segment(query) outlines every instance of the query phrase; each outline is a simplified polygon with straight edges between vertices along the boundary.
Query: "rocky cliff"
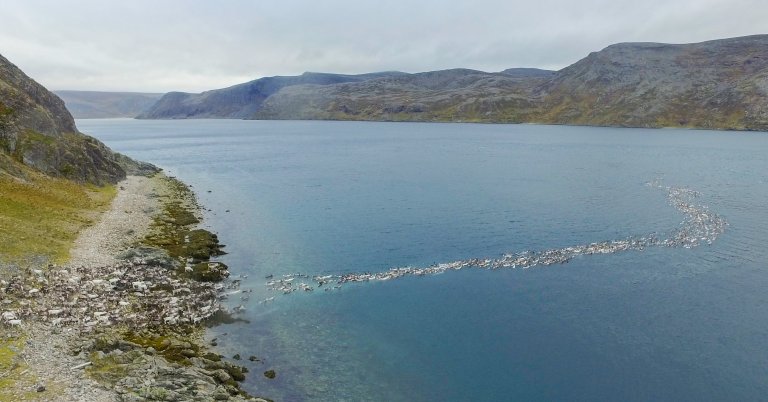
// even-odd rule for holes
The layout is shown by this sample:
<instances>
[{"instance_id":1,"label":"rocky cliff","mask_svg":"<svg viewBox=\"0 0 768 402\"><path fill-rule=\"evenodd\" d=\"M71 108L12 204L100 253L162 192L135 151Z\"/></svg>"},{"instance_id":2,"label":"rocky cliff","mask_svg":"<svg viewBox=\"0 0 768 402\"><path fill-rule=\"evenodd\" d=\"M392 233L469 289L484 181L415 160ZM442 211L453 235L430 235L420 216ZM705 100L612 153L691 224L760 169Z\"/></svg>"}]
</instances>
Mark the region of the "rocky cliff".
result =
<instances>
[{"instance_id":1,"label":"rocky cliff","mask_svg":"<svg viewBox=\"0 0 768 402\"><path fill-rule=\"evenodd\" d=\"M399 74L320 82L294 77L276 77L264 80L280 79L281 85L271 85L269 91L249 90L262 80L197 95L169 94L142 117L151 118L218 117L223 118L430 121L457 121L594 125L637 127L680 127L768 131L768 34L691 44L629 43L612 45L556 72L533 69L510 69L497 73L460 69L413 74ZM255 92L255 97L235 95ZM216 102L206 101L208 97L216 97Z\"/></svg>"},{"instance_id":2,"label":"rocky cliff","mask_svg":"<svg viewBox=\"0 0 768 402\"><path fill-rule=\"evenodd\" d=\"M68 178L80 182L85 182L100 185L117 182L126 175L125 169L137 166L132 160L115 154L101 142L78 132L73 119L61 99L27 76L18 68L0 55L0 174L22 175L25 168L31 168L51 176Z\"/></svg>"}]
</instances>

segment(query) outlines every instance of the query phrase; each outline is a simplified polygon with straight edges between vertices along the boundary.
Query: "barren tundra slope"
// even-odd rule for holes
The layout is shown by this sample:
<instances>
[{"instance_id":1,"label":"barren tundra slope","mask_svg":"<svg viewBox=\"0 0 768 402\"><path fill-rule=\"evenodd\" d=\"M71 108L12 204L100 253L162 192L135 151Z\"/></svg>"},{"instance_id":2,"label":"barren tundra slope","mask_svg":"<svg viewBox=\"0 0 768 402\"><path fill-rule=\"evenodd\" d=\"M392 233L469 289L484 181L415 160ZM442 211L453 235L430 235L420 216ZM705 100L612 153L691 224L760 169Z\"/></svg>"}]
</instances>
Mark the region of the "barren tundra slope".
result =
<instances>
[{"instance_id":1,"label":"barren tundra slope","mask_svg":"<svg viewBox=\"0 0 768 402\"><path fill-rule=\"evenodd\" d=\"M631 43L616 44L596 52L557 72L533 69L510 69L495 73L464 69L454 69L413 74L399 73L384 73L353 76L311 73L296 77L270 77L228 88L196 94L168 93L140 117L147 118L211 118L368 120L373 121L450 121L512 123L531 123L641 127L677 127L744 130L768 130L768 34L689 44Z\"/></svg>"}]
</instances>

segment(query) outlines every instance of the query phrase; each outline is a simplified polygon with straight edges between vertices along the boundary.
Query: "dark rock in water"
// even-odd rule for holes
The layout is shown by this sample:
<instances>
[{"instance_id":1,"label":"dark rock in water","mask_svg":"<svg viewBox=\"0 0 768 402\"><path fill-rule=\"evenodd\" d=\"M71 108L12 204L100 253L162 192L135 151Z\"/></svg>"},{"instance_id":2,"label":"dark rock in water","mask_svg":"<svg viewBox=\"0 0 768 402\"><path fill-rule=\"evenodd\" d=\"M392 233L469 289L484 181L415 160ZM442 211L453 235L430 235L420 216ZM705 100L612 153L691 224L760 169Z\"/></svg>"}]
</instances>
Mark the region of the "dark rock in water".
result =
<instances>
[{"instance_id":1,"label":"dark rock in water","mask_svg":"<svg viewBox=\"0 0 768 402\"><path fill-rule=\"evenodd\" d=\"M270 379L274 379L276 376L276 374L274 370L268 370L264 372L264 376Z\"/></svg>"},{"instance_id":2,"label":"dark rock in water","mask_svg":"<svg viewBox=\"0 0 768 402\"><path fill-rule=\"evenodd\" d=\"M247 359L253 362L260 361L256 356L252 355Z\"/></svg>"},{"instance_id":3,"label":"dark rock in water","mask_svg":"<svg viewBox=\"0 0 768 402\"><path fill-rule=\"evenodd\" d=\"M240 354L235 354L233 357L234 360L241 360L241 358Z\"/></svg>"}]
</instances>

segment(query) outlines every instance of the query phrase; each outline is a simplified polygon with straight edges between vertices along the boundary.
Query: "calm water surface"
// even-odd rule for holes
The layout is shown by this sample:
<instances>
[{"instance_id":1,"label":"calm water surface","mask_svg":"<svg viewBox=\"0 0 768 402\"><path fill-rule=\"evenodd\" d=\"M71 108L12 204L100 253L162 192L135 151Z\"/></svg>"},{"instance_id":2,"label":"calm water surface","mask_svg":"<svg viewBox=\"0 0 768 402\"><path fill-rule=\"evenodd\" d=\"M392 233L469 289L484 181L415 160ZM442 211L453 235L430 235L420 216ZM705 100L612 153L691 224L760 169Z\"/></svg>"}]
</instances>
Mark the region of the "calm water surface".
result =
<instances>
[{"instance_id":1,"label":"calm water surface","mask_svg":"<svg viewBox=\"0 0 768 402\"><path fill-rule=\"evenodd\" d=\"M768 395L768 184L768 135L760 133L625 129L548 126L199 120L184 121L78 120L78 127L123 153L158 165L192 185L209 212L205 225L218 232L229 253L223 258L235 275L248 275L242 287L254 289L247 302L233 295L231 305L244 304L246 322L214 328L223 354L257 355L263 362L240 361L251 369L245 388L280 401L641 400L761 400ZM665 194L643 184L654 179L701 192L700 202L729 221L728 229L712 244L690 249L657 247L617 254L579 257L564 265L490 271L470 269L440 275L347 286L338 290L294 293L286 296L266 289L266 275L377 272L400 266L421 266L475 257L498 258L502 253L542 250L675 230L684 216L667 204ZM274 368L278 378L269 381L260 373ZM274 295L272 303L258 303Z\"/></svg>"}]
</instances>

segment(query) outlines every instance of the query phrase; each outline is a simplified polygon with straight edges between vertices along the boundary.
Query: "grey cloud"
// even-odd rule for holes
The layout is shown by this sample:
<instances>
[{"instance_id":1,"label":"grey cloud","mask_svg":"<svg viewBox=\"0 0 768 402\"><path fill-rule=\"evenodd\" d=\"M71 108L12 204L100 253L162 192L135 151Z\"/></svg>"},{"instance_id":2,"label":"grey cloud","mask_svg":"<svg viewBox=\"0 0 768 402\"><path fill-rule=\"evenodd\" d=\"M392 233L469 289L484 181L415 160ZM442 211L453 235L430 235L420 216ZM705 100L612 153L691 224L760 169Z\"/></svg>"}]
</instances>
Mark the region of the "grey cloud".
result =
<instances>
[{"instance_id":1,"label":"grey cloud","mask_svg":"<svg viewBox=\"0 0 768 402\"><path fill-rule=\"evenodd\" d=\"M629 41L690 42L761 33L768 16L768 4L755 0L647 0L643 2L620 0L550 0L526 1L494 0L351 1L343 0L314 1L298 0L264 1L231 0L227 1L135 0L130 2L29 0L7 0L0 15L0 52L44 85L56 89L163 91L175 90L198 91L230 85L264 76L297 74L307 70L349 73L391 70L412 72L458 67L495 71L518 66L558 69L612 43Z\"/></svg>"}]
</instances>

